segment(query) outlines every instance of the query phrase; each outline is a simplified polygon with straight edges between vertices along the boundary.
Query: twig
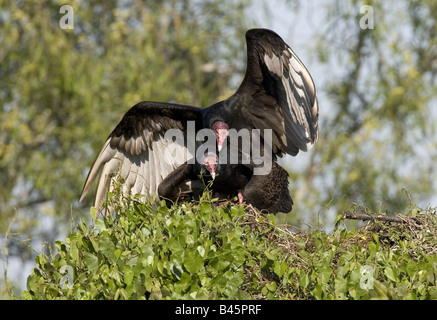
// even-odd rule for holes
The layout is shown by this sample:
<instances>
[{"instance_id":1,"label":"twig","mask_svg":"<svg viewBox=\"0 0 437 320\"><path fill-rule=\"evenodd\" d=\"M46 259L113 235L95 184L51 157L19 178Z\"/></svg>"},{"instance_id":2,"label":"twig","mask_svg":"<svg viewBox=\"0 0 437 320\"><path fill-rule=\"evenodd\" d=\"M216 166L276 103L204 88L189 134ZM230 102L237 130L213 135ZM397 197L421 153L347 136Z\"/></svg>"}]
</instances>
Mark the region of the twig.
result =
<instances>
[{"instance_id":1,"label":"twig","mask_svg":"<svg viewBox=\"0 0 437 320\"><path fill-rule=\"evenodd\" d=\"M351 212L344 212L343 218L348 219L354 219L366 221L369 220L376 220L388 222L394 222L399 223L412 222L420 224L420 223L421 222L414 218L410 218L397 216L390 216L378 214L353 213Z\"/></svg>"}]
</instances>

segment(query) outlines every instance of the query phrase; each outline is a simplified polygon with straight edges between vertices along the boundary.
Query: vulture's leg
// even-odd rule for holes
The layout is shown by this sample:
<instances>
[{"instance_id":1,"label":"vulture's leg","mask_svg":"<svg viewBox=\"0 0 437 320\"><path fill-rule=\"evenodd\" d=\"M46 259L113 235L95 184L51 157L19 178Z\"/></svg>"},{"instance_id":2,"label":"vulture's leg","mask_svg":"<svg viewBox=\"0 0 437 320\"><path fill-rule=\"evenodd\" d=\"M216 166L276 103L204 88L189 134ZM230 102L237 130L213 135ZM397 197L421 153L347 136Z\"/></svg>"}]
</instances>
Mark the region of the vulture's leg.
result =
<instances>
[{"instance_id":1,"label":"vulture's leg","mask_svg":"<svg viewBox=\"0 0 437 320\"><path fill-rule=\"evenodd\" d=\"M243 204L244 200L244 198L241 192L239 192L238 195L238 199L240 204Z\"/></svg>"}]
</instances>

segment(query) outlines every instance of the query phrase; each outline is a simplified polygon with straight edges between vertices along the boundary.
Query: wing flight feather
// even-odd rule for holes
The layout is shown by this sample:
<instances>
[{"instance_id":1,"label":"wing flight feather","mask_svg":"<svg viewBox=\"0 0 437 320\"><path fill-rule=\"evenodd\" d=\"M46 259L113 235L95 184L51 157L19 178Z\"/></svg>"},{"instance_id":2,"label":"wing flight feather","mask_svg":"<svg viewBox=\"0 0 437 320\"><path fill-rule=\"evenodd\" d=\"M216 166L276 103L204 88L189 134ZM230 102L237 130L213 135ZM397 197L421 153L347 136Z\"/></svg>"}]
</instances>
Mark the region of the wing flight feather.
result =
<instances>
[{"instance_id":1,"label":"wing flight feather","mask_svg":"<svg viewBox=\"0 0 437 320\"><path fill-rule=\"evenodd\" d=\"M246 76L237 92L239 97L243 94L250 94L257 103L265 104L261 107L242 103L243 107L252 119L252 126L260 129L273 128L279 144L277 148L291 155L296 155L299 150L306 151L312 147L318 138L318 118L319 108L316 96L316 89L310 73L292 49L273 31L265 29L251 29L246 34L248 57ZM280 116L280 129L272 125L267 119L276 119ZM266 96L274 98L273 104Z\"/></svg>"},{"instance_id":2,"label":"wing flight feather","mask_svg":"<svg viewBox=\"0 0 437 320\"><path fill-rule=\"evenodd\" d=\"M157 198L157 192L160 182L170 173L192 156L185 145L164 139L165 130L179 128L185 136L186 134L187 121L195 121L197 126L201 125L202 118L200 109L195 107L173 104L144 101L134 106L127 112L106 141L96 159L91 167L80 198L81 202L90 189L94 181L100 173L97 185L94 205L99 212L103 200L108 190L113 190L115 179L119 179L122 183L122 190L124 194L145 194L146 201ZM171 160L166 158L166 149L170 146L173 151Z\"/></svg>"}]
</instances>

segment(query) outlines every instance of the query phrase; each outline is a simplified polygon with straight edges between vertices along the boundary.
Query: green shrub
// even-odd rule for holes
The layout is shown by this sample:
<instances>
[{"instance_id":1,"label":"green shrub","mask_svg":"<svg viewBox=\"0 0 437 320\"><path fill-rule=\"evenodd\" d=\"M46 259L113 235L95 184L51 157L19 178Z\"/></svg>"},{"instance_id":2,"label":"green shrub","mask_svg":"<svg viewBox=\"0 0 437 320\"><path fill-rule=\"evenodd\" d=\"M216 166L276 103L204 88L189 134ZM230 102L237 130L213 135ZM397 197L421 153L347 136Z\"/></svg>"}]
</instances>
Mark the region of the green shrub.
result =
<instances>
[{"instance_id":1,"label":"green shrub","mask_svg":"<svg viewBox=\"0 0 437 320\"><path fill-rule=\"evenodd\" d=\"M391 224L375 221L357 230L337 227L331 234L318 230L307 232L293 233L285 226L277 225L274 215L261 214L252 208L226 203L216 206L216 201L206 197L199 202L175 205L168 210L163 201L153 208L138 201L125 201L123 206L115 209L115 220L112 216L96 219L93 226L81 222L65 241L56 242L57 255L51 256L41 254L36 257L36 265L27 281L27 290L22 293L22 299L369 299L374 298L391 299L436 299L437 250L435 213L416 211L416 223ZM96 215L92 207L91 216Z\"/></svg>"}]
</instances>

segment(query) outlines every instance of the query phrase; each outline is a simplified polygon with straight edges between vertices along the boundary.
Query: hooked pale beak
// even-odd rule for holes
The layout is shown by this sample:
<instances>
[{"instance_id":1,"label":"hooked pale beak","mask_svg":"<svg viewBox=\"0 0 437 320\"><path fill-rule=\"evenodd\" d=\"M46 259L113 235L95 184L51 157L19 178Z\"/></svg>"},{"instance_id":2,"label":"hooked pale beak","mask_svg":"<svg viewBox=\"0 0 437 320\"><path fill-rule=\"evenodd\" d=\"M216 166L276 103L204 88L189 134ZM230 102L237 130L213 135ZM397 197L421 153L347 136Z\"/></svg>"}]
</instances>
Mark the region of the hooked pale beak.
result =
<instances>
[{"instance_id":1,"label":"hooked pale beak","mask_svg":"<svg viewBox=\"0 0 437 320\"><path fill-rule=\"evenodd\" d=\"M211 176L214 181L216 174L216 167L218 163L218 156L213 153L206 153L203 160L205 165L206 165L207 169Z\"/></svg>"},{"instance_id":2,"label":"hooked pale beak","mask_svg":"<svg viewBox=\"0 0 437 320\"><path fill-rule=\"evenodd\" d=\"M216 175L216 160L215 157L213 161L208 163L208 171L209 171L212 178L212 180L214 180Z\"/></svg>"}]
</instances>

